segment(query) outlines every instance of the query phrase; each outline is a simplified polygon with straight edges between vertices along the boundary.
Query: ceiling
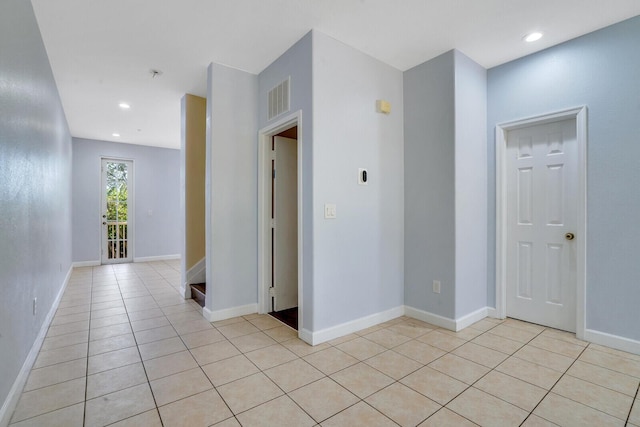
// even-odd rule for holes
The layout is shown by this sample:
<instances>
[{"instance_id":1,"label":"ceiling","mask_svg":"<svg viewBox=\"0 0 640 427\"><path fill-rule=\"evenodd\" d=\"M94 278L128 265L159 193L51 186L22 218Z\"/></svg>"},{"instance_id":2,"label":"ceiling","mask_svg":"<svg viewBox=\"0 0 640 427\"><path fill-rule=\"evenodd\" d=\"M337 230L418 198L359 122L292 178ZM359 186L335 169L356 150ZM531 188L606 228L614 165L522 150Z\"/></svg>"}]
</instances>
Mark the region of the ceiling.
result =
<instances>
[{"instance_id":1,"label":"ceiling","mask_svg":"<svg viewBox=\"0 0 640 427\"><path fill-rule=\"evenodd\" d=\"M406 70L455 47L483 66L489 68L640 14L640 0L245 0L31 0L34 8L72 135L76 137L175 148L180 148L180 99L186 93L206 96L206 68L212 61L258 74L311 29L320 31L401 70ZM524 43L521 37L534 30L543 31L544 37L536 43ZM129 111L118 108L121 101L131 104ZM151 69L162 71L162 75L152 78Z\"/></svg>"}]
</instances>

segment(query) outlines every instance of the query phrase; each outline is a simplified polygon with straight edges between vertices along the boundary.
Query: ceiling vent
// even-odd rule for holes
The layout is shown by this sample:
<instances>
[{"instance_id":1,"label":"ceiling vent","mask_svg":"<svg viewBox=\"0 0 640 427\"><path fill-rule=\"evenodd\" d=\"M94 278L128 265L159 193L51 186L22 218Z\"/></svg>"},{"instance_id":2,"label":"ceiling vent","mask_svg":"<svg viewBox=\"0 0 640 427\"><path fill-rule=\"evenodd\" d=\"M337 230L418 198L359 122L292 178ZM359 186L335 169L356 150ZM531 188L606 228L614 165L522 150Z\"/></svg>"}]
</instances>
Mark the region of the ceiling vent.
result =
<instances>
[{"instance_id":1,"label":"ceiling vent","mask_svg":"<svg viewBox=\"0 0 640 427\"><path fill-rule=\"evenodd\" d=\"M290 108L289 104L290 98L290 76L268 92L268 121L278 116L283 113L288 112Z\"/></svg>"}]
</instances>

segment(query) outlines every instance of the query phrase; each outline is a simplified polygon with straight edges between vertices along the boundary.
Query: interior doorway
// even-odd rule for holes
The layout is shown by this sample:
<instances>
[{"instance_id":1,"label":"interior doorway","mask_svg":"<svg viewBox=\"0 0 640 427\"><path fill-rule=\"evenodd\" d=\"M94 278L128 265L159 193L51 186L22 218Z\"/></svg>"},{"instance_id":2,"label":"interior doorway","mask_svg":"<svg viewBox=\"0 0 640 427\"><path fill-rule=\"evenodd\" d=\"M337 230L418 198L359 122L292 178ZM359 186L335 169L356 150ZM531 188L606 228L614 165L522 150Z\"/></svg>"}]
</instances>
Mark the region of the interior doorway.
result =
<instances>
[{"instance_id":1,"label":"interior doorway","mask_svg":"<svg viewBox=\"0 0 640 427\"><path fill-rule=\"evenodd\" d=\"M132 262L133 258L133 252L132 237L134 233L133 224L134 201L133 194L133 161L103 158L101 164L101 264Z\"/></svg>"}]
</instances>

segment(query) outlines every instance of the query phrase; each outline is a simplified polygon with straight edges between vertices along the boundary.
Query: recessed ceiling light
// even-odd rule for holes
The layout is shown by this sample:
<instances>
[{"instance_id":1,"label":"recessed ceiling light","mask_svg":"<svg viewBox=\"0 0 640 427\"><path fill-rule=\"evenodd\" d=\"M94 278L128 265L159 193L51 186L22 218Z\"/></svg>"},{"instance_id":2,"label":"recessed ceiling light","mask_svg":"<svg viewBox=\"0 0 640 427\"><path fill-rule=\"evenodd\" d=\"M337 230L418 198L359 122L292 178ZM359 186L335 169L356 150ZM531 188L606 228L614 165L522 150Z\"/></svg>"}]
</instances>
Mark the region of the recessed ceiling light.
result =
<instances>
[{"instance_id":1,"label":"recessed ceiling light","mask_svg":"<svg viewBox=\"0 0 640 427\"><path fill-rule=\"evenodd\" d=\"M527 42L534 42L542 38L543 34L540 32L533 32L524 36L523 40Z\"/></svg>"},{"instance_id":2,"label":"recessed ceiling light","mask_svg":"<svg viewBox=\"0 0 640 427\"><path fill-rule=\"evenodd\" d=\"M130 107L131 106L127 103L122 102L122 103L119 104L119 107L123 109L129 109Z\"/></svg>"},{"instance_id":3,"label":"recessed ceiling light","mask_svg":"<svg viewBox=\"0 0 640 427\"><path fill-rule=\"evenodd\" d=\"M115 137L120 137L120 134L118 133L112 133L112 136Z\"/></svg>"}]
</instances>

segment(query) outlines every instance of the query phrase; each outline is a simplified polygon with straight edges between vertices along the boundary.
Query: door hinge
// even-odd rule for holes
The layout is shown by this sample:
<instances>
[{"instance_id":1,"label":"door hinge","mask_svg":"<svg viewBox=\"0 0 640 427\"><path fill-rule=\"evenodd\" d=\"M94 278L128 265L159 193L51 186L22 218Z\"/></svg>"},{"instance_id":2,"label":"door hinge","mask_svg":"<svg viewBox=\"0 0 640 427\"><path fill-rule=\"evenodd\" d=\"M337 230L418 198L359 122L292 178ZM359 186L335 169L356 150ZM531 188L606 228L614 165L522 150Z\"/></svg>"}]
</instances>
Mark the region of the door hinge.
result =
<instances>
[{"instance_id":1,"label":"door hinge","mask_svg":"<svg viewBox=\"0 0 640 427\"><path fill-rule=\"evenodd\" d=\"M270 287L269 290L269 296L271 297L275 297L275 285L274 287Z\"/></svg>"}]
</instances>

